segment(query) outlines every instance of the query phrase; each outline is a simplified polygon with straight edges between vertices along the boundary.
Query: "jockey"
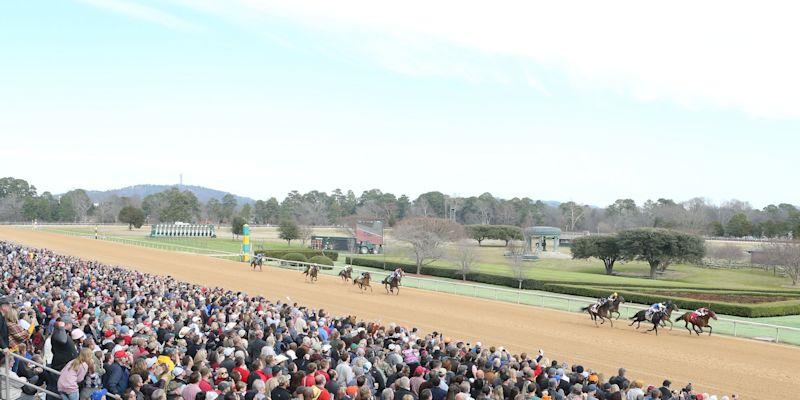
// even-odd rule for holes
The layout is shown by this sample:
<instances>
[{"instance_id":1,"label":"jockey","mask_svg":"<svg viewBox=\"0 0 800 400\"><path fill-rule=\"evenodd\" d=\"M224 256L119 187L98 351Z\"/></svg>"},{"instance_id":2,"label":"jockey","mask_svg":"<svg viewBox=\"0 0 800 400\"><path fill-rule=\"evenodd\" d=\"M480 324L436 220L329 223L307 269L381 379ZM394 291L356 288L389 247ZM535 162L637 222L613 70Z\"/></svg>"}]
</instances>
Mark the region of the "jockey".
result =
<instances>
[{"instance_id":1,"label":"jockey","mask_svg":"<svg viewBox=\"0 0 800 400\"><path fill-rule=\"evenodd\" d=\"M666 308L665 304L661 303L656 303L651 305L648 311L652 314L659 312L662 312L666 310Z\"/></svg>"},{"instance_id":2,"label":"jockey","mask_svg":"<svg viewBox=\"0 0 800 400\"><path fill-rule=\"evenodd\" d=\"M360 274L360 275L362 279L366 277L368 274L368 272L364 271Z\"/></svg>"},{"instance_id":3,"label":"jockey","mask_svg":"<svg viewBox=\"0 0 800 400\"><path fill-rule=\"evenodd\" d=\"M608 302L612 302L612 303L618 298L618 294L615 292L614 292L606 298L603 298L599 299L598 304L598 305L602 305Z\"/></svg>"},{"instance_id":4,"label":"jockey","mask_svg":"<svg viewBox=\"0 0 800 400\"><path fill-rule=\"evenodd\" d=\"M646 312L645 317L645 318L649 320L654 314L659 312L663 312L666 310L666 306L662 303L655 303L650 306Z\"/></svg>"},{"instance_id":5,"label":"jockey","mask_svg":"<svg viewBox=\"0 0 800 400\"><path fill-rule=\"evenodd\" d=\"M708 314L708 308L704 307L698 309L694 312L699 318Z\"/></svg>"},{"instance_id":6,"label":"jockey","mask_svg":"<svg viewBox=\"0 0 800 400\"><path fill-rule=\"evenodd\" d=\"M403 270L400 268L396 268L392 273L389 278L390 281L396 278L397 279L399 280L404 274Z\"/></svg>"}]
</instances>

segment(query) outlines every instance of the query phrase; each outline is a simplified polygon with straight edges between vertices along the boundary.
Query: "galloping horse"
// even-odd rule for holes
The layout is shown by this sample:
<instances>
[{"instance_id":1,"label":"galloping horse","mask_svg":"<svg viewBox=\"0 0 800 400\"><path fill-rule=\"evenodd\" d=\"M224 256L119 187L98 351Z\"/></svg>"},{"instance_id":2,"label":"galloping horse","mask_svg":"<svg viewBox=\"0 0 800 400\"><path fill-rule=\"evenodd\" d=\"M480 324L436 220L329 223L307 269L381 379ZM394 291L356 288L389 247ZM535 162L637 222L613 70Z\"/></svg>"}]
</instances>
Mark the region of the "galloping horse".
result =
<instances>
[{"instance_id":1,"label":"galloping horse","mask_svg":"<svg viewBox=\"0 0 800 400\"><path fill-rule=\"evenodd\" d=\"M393 277L390 275L383 279L382 283L387 291L387 294L392 293L399 295L400 277L395 276ZM395 289L398 291L395 293Z\"/></svg>"},{"instance_id":2,"label":"galloping horse","mask_svg":"<svg viewBox=\"0 0 800 400\"><path fill-rule=\"evenodd\" d=\"M363 275L357 278L353 279L353 284L359 286L360 291L366 291L366 288L369 288L372 293L373 290L371 286L370 287L370 283L371 275L367 272L366 271Z\"/></svg>"},{"instance_id":3,"label":"galloping horse","mask_svg":"<svg viewBox=\"0 0 800 400\"><path fill-rule=\"evenodd\" d=\"M673 324L670 319L673 311L679 311L678 307L670 300L669 300L664 303L666 304L665 317L661 319L661 323L664 328L666 326L666 322L670 322L670 330L674 329L673 328ZM638 312L633 316L629 319L633 321L629 325L637 324L636 329L639 329L641 322L648 321L647 314L647 310L642 310ZM649 319L652 321L652 318Z\"/></svg>"},{"instance_id":4,"label":"galloping horse","mask_svg":"<svg viewBox=\"0 0 800 400\"><path fill-rule=\"evenodd\" d=\"M252 258L250 262L250 267L251 265L252 270L255 270L256 266L258 266L260 271L263 271L263 258L259 256L255 256L257 257Z\"/></svg>"},{"instance_id":5,"label":"galloping horse","mask_svg":"<svg viewBox=\"0 0 800 400\"><path fill-rule=\"evenodd\" d=\"M620 304L625 302L625 300L622 296L618 296L617 298L612 301L608 301L602 304L603 305L592 304L588 306L581 309L583 311L587 311L594 322L598 327L597 320L598 317L601 321L601 325L608 319L611 323L612 328L613 326L613 321L610 315L611 309L618 308Z\"/></svg>"},{"instance_id":6,"label":"galloping horse","mask_svg":"<svg viewBox=\"0 0 800 400\"><path fill-rule=\"evenodd\" d=\"M340 277L341 277L344 282L348 282L352 277L352 268L351 266L347 266L347 267L340 271L338 275Z\"/></svg>"},{"instance_id":7,"label":"galloping horse","mask_svg":"<svg viewBox=\"0 0 800 400\"><path fill-rule=\"evenodd\" d=\"M675 322L684 320L686 328L691 334L693 330L699 337L699 334L704 332L703 330L704 326L709 328L709 337L714 329L708 324L710 318L717 320L716 314L709 308L702 308L696 311L685 313L676 319ZM692 324L692 329L689 329L688 324ZM706 315L700 315L700 313L704 313Z\"/></svg>"},{"instance_id":8,"label":"galloping horse","mask_svg":"<svg viewBox=\"0 0 800 400\"><path fill-rule=\"evenodd\" d=\"M614 315L612 314L617 314L616 319L618 320L621 315L620 311L619 313L619 308L621 303L625 301L624 300L623 298L622 302L616 302L612 303L611 307L609 310L609 318Z\"/></svg>"},{"instance_id":9,"label":"galloping horse","mask_svg":"<svg viewBox=\"0 0 800 400\"><path fill-rule=\"evenodd\" d=\"M653 323L653 328L645 332L655 331L656 335L658 335L658 326L663 323L662 322L663 320L668 319L667 314L666 312L659 311L654 313L653 313L649 322Z\"/></svg>"},{"instance_id":10,"label":"galloping horse","mask_svg":"<svg viewBox=\"0 0 800 400\"><path fill-rule=\"evenodd\" d=\"M311 283L318 280L318 273L319 267L316 265L310 265L312 266L307 266L303 273L304 274L307 281L310 276L310 278Z\"/></svg>"}]
</instances>

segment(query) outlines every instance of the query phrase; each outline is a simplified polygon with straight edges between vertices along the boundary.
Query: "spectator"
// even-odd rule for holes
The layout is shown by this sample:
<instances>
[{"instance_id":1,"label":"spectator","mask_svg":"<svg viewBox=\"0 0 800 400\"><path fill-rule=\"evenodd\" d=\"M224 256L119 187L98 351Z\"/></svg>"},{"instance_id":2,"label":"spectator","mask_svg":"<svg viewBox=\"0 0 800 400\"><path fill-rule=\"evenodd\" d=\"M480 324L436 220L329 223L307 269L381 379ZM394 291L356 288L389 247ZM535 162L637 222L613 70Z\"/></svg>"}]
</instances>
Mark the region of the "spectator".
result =
<instances>
[{"instance_id":1,"label":"spectator","mask_svg":"<svg viewBox=\"0 0 800 400\"><path fill-rule=\"evenodd\" d=\"M64 400L78 400L80 391L79 384L83 381L87 374L91 372L94 368L91 351L88 349L83 349L78 356L78 357L68 362L62 370L58 380L58 391L62 396Z\"/></svg>"}]
</instances>

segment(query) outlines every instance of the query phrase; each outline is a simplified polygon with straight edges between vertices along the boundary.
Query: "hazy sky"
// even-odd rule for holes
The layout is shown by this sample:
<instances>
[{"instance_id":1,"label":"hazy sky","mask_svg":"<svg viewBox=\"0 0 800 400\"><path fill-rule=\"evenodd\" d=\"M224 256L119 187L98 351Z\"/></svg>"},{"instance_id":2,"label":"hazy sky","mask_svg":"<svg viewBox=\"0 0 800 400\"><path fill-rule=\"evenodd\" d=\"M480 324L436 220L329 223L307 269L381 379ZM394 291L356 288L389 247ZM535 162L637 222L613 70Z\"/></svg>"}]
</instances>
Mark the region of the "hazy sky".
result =
<instances>
[{"instance_id":1,"label":"hazy sky","mask_svg":"<svg viewBox=\"0 0 800 400\"><path fill-rule=\"evenodd\" d=\"M379 189L413 197L430 189L464 196L489 192L502 198L523 197L606 205L618 198L644 199L706 197L718 202L737 197L759 207L774 202L800 203L800 185L796 185L800 142L800 28L797 2L575 2L491 2L475 8L462 1L336 1L318 2L239 0L88 0L80 1L3 1L0 11L0 175L26 179L41 189L56 193L75 188L108 189L143 183L175 184L181 172L185 181L255 198L284 197L289 190Z\"/></svg>"}]
</instances>

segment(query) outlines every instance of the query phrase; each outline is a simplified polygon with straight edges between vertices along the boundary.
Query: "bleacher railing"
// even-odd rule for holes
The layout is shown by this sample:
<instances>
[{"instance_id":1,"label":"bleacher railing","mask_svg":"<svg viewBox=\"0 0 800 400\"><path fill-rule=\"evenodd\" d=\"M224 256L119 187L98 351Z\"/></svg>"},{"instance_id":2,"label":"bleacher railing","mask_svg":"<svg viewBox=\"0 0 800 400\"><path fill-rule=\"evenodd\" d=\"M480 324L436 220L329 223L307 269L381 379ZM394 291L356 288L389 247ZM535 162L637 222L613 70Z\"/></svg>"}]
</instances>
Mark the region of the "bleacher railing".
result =
<instances>
[{"instance_id":1,"label":"bleacher railing","mask_svg":"<svg viewBox=\"0 0 800 400\"><path fill-rule=\"evenodd\" d=\"M12 382L17 385L28 387L34 389L38 392L43 392L56 398L61 398L61 395L30 383L26 380L12 377L11 375L13 359L33 365L58 376L62 374L58 371L48 367L46 365L29 360L19 355L9 352L3 353L4 358L2 371L4 375L2 380L3 384L2 392L3 396L2 399L11 399L11 386Z\"/></svg>"}]
</instances>

